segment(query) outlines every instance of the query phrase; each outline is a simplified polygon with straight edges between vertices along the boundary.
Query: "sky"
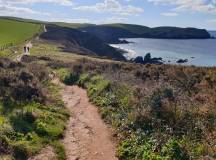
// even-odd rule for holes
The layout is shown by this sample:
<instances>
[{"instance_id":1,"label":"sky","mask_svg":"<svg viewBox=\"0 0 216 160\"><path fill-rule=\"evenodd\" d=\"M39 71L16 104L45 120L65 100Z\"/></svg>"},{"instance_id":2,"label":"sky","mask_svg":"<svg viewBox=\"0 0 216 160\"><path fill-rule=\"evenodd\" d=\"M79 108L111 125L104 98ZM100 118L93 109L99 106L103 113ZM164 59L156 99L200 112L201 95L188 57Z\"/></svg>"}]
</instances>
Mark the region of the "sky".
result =
<instances>
[{"instance_id":1,"label":"sky","mask_svg":"<svg viewBox=\"0 0 216 160\"><path fill-rule=\"evenodd\" d=\"M145 25L150 27L165 26L190 27L204 28L210 30L216 30L216 0L0 0L0 16L13 16L18 17L35 19L47 21L57 21L73 23L93 23L97 24L110 23L125 23Z\"/></svg>"}]
</instances>

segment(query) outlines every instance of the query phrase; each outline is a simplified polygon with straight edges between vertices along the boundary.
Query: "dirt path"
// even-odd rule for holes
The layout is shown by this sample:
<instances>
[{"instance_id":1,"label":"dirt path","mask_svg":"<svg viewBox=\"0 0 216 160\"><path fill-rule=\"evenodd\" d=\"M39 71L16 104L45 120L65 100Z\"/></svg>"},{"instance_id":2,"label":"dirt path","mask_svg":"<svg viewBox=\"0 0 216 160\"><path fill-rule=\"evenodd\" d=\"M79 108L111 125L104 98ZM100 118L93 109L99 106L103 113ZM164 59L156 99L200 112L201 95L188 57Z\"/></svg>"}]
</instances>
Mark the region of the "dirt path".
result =
<instances>
[{"instance_id":1,"label":"dirt path","mask_svg":"<svg viewBox=\"0 0 216 160\"><path fill-rule=\"evenodd\" d=\"M114 144L111 139L111 135L109 130L101 118L96 107L90 104L86 91L76 86L64 86L61 82L60 85L64 88L62 92L63 101L64 101L67 107L70 111L72 115L69 121L63 142L65 146L68 160L117 160L115 153L116 149ZM54 82L59 84L58 79Z\"/></svg>"},{"instance_id":2,"label":"dirt path","mask_svg":"<svg viewBox=\"0 0 216 160\"><path fill-rule=\"evenodd\" d=\"M27 159L30 160L57 160L58 159L57 156L54 151L52 147L49 146L41 150L39 154L34 157Z\"/></svg>"}]
</instances>

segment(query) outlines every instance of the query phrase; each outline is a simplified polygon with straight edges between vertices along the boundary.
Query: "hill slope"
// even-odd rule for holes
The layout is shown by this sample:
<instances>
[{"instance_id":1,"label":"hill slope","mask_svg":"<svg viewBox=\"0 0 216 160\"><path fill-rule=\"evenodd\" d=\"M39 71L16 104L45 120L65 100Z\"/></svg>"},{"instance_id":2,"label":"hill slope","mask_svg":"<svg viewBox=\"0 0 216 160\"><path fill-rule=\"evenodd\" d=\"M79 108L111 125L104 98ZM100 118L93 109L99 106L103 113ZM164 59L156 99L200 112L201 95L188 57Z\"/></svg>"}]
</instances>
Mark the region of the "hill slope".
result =
<instances>
[{"instance_id":1,"label":"hill slope","mask_svg":"<svg viewBox=\"0 0 216 160\"><path fill-rule=\"evenodd\" d=\"M129 24L123 24L119 23L111 24L96 25L92 24L69 23L62 23L64 22L58 23L56 22L55 24L60 26L74 28L91 33L108 43L120 43L119 38L149 38L170 39L204 39L211 38L211 36L205 29L189 28L169 27L159 27L151 28L146 26Z\"/></svg>"},{"instance_id":2,"label":"hill slope","mask_svg":"<svg viewBox=\"0 0 216 160\"><path fill-rule=\"evenodd\" d=\"M13 20L6 19L2 18L0 18L0 46L2 46L10 44L10 45L19 43L24 41L32 37L36 34L39 33L41 29L41 25L40 24L36 24L32 23L24 22Z\"/></svg>"},{"instance_id":3,"label":"hill slope","mask_svg":"<svg viewBox=\"0 0 216 160\"><path fill-rule=\"evenodd\" d=\"M151 28L143 26L138 25L122 24L109 24L105 25L89 26L84 27L80 27L81 30L86 31L95 35L109 43L115 43L119 41L118 39L121 38L149 38L168 39L204 39L211 38L210 34L205 30L204 29L190 28L167 27L161 27Z\"/></svg>"},{"instance_id":4,"label":"hill slope","mask_svg":"<svg viewBox=\"0 0 216 160\"><path fill-rule=\"evenodd\" d=\"M63 44L65 47L62 49L65 51L76 52L74 53L93 55L105 57L114 59L119 60L125 60L124 56L121 53L121 52L112 47L105 43L100 39L95 36L88 33L77 30L78 29L67 28L51 25L49 25L45 28L47 28L47 32L43 33L41 36L41 38L46 40L53 41Z\"/></svg>"}]
</instances>

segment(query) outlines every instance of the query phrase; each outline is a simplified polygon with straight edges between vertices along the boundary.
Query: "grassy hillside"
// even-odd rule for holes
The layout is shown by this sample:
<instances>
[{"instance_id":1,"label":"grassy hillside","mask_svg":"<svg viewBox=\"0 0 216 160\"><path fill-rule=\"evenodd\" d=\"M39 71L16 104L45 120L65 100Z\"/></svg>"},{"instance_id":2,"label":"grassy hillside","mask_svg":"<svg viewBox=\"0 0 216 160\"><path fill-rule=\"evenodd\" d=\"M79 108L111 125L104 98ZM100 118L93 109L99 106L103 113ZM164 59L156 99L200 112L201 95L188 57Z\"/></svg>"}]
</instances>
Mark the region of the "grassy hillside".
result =
<instances>
[{"instance_id":1,"label":"grassy hillside","mask_svg":"<svg viewBox=\"0 0 216 160\"><path fill-rule=\"evenodd\" d=\"M0 19L10 20L22 22L34 23L41 24L45 24L48 22L38 20L30 19L15 17L1 16L0 15Z\"/></svg>"},{"instance_id":2,"label":"grassy hillside","mask_svg":"<svg viewBox=\"0 0 216 160\"><path fill-rule=\"evenodd\" d=\"M42 28L43 27L39 24L24 22L14 20L10 20L2 18L0 18L0 47L5 47L9 45L12 45L20 43L26 40L31 38L32 37L36 34L40 32Z\"/></svg>"}]
</instances>

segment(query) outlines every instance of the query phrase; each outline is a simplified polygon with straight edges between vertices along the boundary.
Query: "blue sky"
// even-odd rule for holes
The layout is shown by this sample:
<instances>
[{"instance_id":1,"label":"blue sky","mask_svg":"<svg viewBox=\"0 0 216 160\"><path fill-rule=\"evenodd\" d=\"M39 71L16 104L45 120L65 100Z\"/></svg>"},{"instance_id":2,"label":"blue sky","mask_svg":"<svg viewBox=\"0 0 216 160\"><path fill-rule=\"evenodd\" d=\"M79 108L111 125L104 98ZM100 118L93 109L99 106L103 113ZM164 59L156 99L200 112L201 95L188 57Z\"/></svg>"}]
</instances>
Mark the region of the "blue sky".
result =
<instances>
[{"instance_id":1,"label":"blue sky","mask_svg":"<svg viewBox=\"0 0 216 160\"><path fill-rule=\"evenodd\" d=\"M158 26L168 26L191 27L205 28L211 30L216 30L216 0L0 0L0 16L14 16L26 18L30 18L49 21L61 21L79 23L94 23L98 24L105 23L128 23L139 24L153 27Z\"/></svg>"}]
</instances>

